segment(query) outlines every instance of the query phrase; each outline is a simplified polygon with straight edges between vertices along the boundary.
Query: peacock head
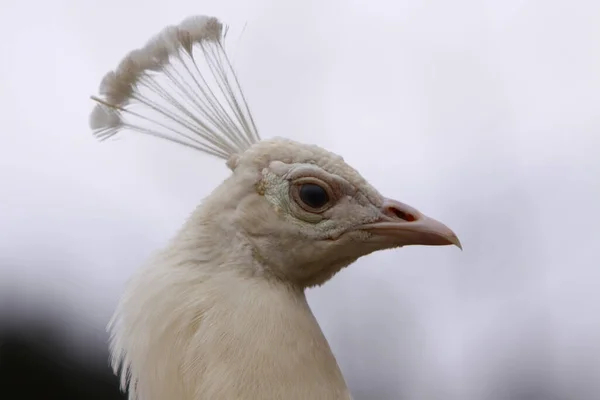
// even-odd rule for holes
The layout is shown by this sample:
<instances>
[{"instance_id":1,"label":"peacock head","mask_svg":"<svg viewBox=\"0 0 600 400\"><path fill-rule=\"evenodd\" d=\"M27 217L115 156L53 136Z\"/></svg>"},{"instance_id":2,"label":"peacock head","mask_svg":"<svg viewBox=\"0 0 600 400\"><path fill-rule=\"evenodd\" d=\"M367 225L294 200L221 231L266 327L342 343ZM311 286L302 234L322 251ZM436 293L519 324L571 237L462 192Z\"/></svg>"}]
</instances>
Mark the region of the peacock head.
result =
<instances>
[{"instance_id":1,"label":"peacock head","mask_svg":"<svg viewBox=\"0 0 600 400\"><path fill-rule=\"evenodd\" d=\"M208 200L206 215L222 231L241 239L251 250L258 263L275 276L305 287L323 283L341 269L360 257L378 250L410 245L461 245L457 237L449 228L412 207L382 195L339 156L314 145L308 145L285 139L261 140L235 73L224 49L225 29L216 18L201 16L186 19L176 26L167 27L142 48L130 52L114 71L109 72L102 81L100 88L101 97L92 97L98 103L91 116L91 127L100 139L108 139L123 130L133 130L171 141L226 160L233 174Z\"/></svg>"},{"instance_id":2,"label":"peacock head","mask_svg":"<svg viewBox=\"0 0 600 400\"><path fill-rule=\"evenodd\" d=\"M232 179L225 185L243 189L235 200L233 215L231 221L233 230L242 234L251 245L254 255L269 271L286 280L305 286L321 284L331 278L334 274L360 257L375 251L410 245L462 245L453 231L441 223L410 206L383 196L341 157L318 146L304 144L281 138L257 142L242 154L231 159L228 164L233 171Z\"/></svg>"}]
</instances>

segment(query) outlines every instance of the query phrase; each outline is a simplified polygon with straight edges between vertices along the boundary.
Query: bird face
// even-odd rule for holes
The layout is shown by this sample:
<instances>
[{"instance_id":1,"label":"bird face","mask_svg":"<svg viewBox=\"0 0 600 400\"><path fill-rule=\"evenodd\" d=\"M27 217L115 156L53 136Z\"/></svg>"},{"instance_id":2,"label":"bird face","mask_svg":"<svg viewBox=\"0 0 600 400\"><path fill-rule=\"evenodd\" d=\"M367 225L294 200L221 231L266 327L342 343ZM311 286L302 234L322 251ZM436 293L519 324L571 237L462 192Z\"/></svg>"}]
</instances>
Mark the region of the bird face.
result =
<instances>
[{"instance_id":1,"label":"bird face","mask_svg":"<svg viewBox=\"0 0 600 400\"><path fill-rule=\"evenodd\" d=\"M316 146L301 144L283 138L258 143L249 149L235 162L234 171L245 171L252 170L256 173L243 175L252 182L252 194L239 203L237 222L243 229L252 245L254 256L264 265L280 277L307 286L323 283L341 269L357 259L374 251L409 245L460 245L458 238L448 227L401 202L384 197L340 157Z\"/></svg>"}]
</instances>

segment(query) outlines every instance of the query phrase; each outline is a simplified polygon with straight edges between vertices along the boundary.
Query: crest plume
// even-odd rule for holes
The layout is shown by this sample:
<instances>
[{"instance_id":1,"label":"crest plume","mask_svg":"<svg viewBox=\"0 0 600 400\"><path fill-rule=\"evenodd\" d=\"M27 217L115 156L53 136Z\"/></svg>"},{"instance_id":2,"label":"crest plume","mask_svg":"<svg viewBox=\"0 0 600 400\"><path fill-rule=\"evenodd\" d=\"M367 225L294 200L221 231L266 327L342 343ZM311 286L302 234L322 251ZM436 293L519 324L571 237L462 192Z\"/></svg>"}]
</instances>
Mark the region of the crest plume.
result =
<instances>
[{"instance_id":1,"label":"crest plume","mask_svg":"<svg viewBox=\"0 0 600 400\"><path fill-rule=\"evenodd\" d=\"M99 90L100 96L91 96L97 103L90 116L90 126L97 138L104 140L128 129L171 141L229 161L234 155L243 153L249 146L261 140L237 77L223 45L227 30L217 18L204 16L195 16L184 19L179 25L166 27L143 47L132 51L125 56L114 71L108 72L102 80Z\"/></svg>"}]
</instances>

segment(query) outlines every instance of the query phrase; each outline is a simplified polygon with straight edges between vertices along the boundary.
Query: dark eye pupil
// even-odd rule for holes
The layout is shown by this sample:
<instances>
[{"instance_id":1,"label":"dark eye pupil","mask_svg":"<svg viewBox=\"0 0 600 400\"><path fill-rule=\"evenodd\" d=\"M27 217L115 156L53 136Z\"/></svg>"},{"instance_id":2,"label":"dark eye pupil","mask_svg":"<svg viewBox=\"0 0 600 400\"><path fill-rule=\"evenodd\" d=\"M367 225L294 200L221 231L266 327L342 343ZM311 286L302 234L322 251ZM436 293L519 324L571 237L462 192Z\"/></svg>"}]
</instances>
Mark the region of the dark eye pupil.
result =
<instances>
[{"instance_id":1,"label":"dark eye pupil","mask_svg":"<svg viewBox=\"0 0 600 400\"><path fill-rule=\"evenodd\" d=\"M302 201L307 205L312 208L318 209L326 205L329 201L329 197L326 191L321 187L315 184L303 184L300 188L299 192L299 196Z\"/></svg>"}]
</instances>

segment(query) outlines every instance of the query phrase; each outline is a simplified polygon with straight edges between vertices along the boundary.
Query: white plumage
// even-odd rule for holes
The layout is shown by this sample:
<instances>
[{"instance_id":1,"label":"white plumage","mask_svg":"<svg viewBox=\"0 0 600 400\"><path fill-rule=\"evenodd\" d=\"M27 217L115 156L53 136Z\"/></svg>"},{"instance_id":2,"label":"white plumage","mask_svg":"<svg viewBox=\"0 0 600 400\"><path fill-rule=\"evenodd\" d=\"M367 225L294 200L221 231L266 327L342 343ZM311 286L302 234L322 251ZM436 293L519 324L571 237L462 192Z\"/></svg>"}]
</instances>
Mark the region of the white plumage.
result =
<instances>
[{"instance_id":1,"label":"white plumage","mask_svg":"<svg viewBox=\"0 0 600 400\"><path fill-rule=\"evenodd\" d=\"M261 140L236 76L224 48L225 29L217 19L203 16L188 18L177 26L167 27L143 47L128 54L114 71L104 77L89 124L99 138L106 139L124 130L133 130L172 141L226 160L233 173L203 201L169 245L135 274L129 283L110 326L113 367L121 376L123 387L129 389L130 399L150 400L247 399L350 399L350 394L335 359L307 303L304 292L307 287L323 284L341 269L373 251L414 244L435 245L461 244L450 229L407 205L384 197L338 156L319 147L283 139Z\"/></svg>"}]
</instances>

